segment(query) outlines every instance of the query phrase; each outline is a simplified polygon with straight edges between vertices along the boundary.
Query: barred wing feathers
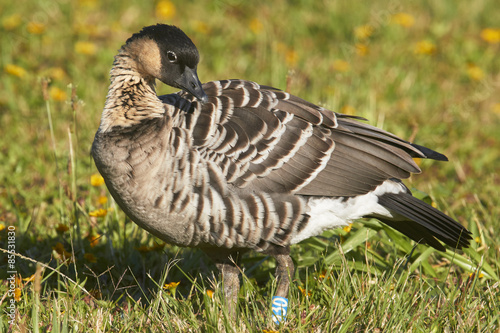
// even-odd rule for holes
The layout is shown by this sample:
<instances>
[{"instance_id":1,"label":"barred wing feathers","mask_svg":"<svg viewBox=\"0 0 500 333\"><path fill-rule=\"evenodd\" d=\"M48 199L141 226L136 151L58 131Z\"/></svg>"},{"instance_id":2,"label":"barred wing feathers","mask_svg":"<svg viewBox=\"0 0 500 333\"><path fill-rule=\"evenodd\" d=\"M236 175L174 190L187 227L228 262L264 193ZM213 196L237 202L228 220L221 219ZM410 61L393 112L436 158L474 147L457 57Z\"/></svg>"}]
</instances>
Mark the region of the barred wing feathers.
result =
<instances>
[{"instance_id":1,"label":"barred wing feathers","mask_svg":"<svg viewBox=\"0 0 500 333\"><path fill-rule=\"evenodd\" d=\"M426 148L424 153L420 147L400 139L389 133L358 121L352 117L332 112L282 91L247 81L234 80L208 82L202 86L210 100L203 105L193 101L189 110L185 107L186 114L184 126L192 132L193 143L206 159L217 162L228 182L237 188L272 193L287 193L314 196L347 197L368 193L389 178L407 178L412 173L421 172L411 157L432 157L440 159L443 155ZM193 98L185 93L179 93L184 99Z\"/></svg>"}]
</instances>

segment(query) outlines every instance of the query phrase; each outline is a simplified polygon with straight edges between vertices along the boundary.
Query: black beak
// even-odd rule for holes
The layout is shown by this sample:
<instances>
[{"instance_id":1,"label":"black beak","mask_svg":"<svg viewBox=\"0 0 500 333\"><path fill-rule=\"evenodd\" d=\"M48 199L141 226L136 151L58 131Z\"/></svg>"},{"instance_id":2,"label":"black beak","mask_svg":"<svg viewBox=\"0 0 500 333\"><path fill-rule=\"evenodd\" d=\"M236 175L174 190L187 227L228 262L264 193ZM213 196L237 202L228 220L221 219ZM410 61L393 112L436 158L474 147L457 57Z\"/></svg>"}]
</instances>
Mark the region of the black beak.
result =
<instances>
[{"instance_id":1,"label":"black beak","mask_svg":"<svg viewBox=\"0 0 500 333\"><path fill-rule=\"evenodd\" d=\"M180 88L186 91L191 94L204 104L208 101L208 97L204 91L201 83L199 79L197 74L196 69L192 69L186 66L183 74L175 82L178 86Z\"/></svg>"}]
</instances>

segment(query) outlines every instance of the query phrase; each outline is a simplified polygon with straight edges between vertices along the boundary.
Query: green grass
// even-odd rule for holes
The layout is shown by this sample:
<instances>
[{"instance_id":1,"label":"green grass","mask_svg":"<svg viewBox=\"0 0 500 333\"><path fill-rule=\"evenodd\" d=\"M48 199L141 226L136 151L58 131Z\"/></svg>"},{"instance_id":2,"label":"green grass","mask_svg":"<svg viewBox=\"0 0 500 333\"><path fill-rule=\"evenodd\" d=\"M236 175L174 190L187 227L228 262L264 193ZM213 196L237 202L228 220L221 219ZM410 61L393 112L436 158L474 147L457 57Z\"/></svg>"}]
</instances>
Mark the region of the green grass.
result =
<instances>
[{"instance_id":1,"label":"green grass","mask_svg":"<svg viewBox=\"0 0 500 333\"><path fill-rule=\"evenodd\" d=\"M0 226L0 248L8 249L7 226L16 226L16 272L23 278L34 276L38 261L41 273L18 285L15 325L8 325L8 255L0 254L0 331L25 332L147 331L154 332L257 332L273 330L287 332L389 332L500 332L500 266L498 232L500 228L500 136L499 45L481 39L483 28L498 28L499 6L493 1L423 1L401 2L327 1L177 1L172 18L161 18L155 4L138 1L25 1L0 4L0 131ZM441 253L414 243L374 220L355 223L351 230L332 230L291 249L297 267L290 295L289 319L283 327L273 327L270 310L275 262L257 253L243 258L244 276L239 301L240 320L234 324L227 316L215 267L201 251L164 245L129 221L113 202L104 186L91 186L89 177L97 172L89 153L107 92L108 76L115 52L132 33L157 21L178 25L193 39L202 55L198 73L202 81L230 78L248 79L280 88L333 110L350 112L368 118L370 123L448 155L450 162L420 161L423 172L405 182L421 196L468 227L475 234L472 247L462 253ZM392 17L399 12L409 13L415 21L409 28L394 23ZM432 54L415 54L416 44L427 39L436 47ZM366 39L356 37L355 29L365 24L374 28ZM169 282L181 282L175 291L161 288ZM90 216L99 209L108 209L105 217ZM159 86L159 93L172 92L171 88ZM43 81L50 80L44 99ZM362 46L368 49L367 55L358 54ZM211 299L206 291L216 291Z\"/></svg>"}]
</instances>

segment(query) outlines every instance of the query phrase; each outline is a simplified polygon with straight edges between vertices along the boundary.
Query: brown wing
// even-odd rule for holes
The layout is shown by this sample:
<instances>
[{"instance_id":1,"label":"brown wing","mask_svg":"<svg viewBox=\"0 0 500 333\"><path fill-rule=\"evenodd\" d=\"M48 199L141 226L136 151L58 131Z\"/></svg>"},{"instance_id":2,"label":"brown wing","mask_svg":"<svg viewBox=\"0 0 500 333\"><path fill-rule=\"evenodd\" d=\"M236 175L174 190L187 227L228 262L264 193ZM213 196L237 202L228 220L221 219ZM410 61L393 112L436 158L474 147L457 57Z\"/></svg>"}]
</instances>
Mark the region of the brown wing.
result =
<instances>
[{"instance_id":1,"label":"brown wing","mask_svg":"<svg viewBox=\"0 0 500 333\"><path fill-rule=\"evenodd\" d=\"M446 159L443 155L426 148L411 144L391 134L356 120L352 117L332 112L282 91L247 81L234 80L208 82L202 86L210 100L202 106L186 93L179 93L183 98L194 102L184 107L185 117L180 125L191 130L193 138L193 143L203 156L219 165L228 182L239 188L265 191L271 193L293 193L305 195L344 197L365 194L389 178L407 178L412 173L421 172L411 157Z\"/></svg>"}]
</instances>

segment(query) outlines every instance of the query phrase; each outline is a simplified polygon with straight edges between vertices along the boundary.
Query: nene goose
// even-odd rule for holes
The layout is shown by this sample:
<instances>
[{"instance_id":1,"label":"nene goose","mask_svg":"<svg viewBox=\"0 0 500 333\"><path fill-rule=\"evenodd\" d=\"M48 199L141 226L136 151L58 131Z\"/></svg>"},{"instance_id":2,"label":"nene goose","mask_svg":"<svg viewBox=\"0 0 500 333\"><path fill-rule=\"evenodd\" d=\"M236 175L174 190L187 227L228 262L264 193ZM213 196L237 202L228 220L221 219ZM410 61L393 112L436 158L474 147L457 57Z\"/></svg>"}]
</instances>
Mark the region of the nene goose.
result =
<instances>
[{"instance_id":1,"label":"nene goose","mask_svg":"<svg viewBox=\"0 0 500 333\"><path fill-rule=\"evenodd\" d=\"M403 140L392 134L358 121L354 117L327 110L283 91L244 80L224 80L201 84L197 76L198 52L192 41L177 27L159 24L143 28L129 38L116 55L110 75L110 85L101 121L92 146L93 158L112 196L123 210L136 224L168 243L180 246L201 248L214 260L221 274L228 306L234 317L239 285L239 271L236 261L244 251L253 250L273 256L277 261L277 296L286 297L294 265L290 257L290 245L320 234L325 230L347 225L352 220L364 217L375 217L414 240L445 252L442 242L453 248L467 247L471 238L469 231L448 216L414 197L400 180L420 171L412 157L448 160L445 156L432 150ZM183 90L174 94L156 96L154 79Z\"/></svg>"}]
</instances>

